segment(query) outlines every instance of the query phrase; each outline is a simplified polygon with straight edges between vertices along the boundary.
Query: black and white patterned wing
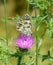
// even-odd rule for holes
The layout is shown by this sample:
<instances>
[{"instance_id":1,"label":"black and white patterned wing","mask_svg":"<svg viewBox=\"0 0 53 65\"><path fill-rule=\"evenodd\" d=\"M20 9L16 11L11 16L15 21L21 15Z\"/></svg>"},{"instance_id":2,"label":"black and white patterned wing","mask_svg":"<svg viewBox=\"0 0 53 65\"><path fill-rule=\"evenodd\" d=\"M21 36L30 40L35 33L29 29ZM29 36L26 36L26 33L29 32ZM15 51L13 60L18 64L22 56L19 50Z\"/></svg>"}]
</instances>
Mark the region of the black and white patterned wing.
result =
<instances>
[{"instance_id":1,"label":"black and white patterned wing","mask_svg":"<svg viewBox=\"0 0 53 65\"><path fill-rule=\"evenodd\" d=\"M32 34L31 27L32 27L30 18L28 14L26 15L25 15L21 18L23 19L21 19L17 22L16 27L17 31L21 32L22 33L27 35L31 35Z\"/></svg>"}]
</instances>

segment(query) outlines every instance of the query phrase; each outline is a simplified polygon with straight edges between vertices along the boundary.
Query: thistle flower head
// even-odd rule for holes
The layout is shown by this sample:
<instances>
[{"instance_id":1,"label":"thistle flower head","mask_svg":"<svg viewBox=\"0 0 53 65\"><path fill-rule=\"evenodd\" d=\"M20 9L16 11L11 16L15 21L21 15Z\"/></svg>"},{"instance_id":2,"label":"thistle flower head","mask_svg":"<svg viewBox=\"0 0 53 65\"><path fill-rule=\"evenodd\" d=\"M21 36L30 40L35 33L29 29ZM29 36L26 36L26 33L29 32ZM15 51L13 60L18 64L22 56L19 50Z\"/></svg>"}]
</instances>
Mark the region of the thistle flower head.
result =
<instances>
[{"instance_id":1,"label":"thistle flower head","mask_svg":"<svg viewBox=\"0 0 53 65\"><path fill-rule=\"evenodd\" d=\"M24 49L28 49L33 45L34 41L31 35L28 36L24 34L20 34L16 40L16 44L19 48Z\"/></svg>"}]
</instances>

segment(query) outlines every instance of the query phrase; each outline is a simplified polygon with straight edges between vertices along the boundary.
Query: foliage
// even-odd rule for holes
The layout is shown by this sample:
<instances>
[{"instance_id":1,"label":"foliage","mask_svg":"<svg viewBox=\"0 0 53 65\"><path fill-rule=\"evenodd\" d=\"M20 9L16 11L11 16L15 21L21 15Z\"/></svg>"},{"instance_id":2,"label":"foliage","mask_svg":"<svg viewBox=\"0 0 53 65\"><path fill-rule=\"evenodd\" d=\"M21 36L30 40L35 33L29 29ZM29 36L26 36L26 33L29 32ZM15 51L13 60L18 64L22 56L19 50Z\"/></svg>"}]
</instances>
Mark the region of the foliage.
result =
<instances>
[{"instance_id":1,"label":"foliage","mask_svg":"<svg viewBox=\"0 0 53 65\"><path fill-rule=\"evenodd\" d=\"M49 59L52 59L53 60L53 58L50 56L50 51L48 51L48 55L41 55L41 54L39 54L39 51L38 50L39 50L38 45L39 45L39 37L38 37L38 32L39 32L40 25L42 22L45 22L47 24L47 28L49 31L51 35L50 37L53 38L53 13L50 13L48 12L48 7L51 6L53 4L53 0L27 0L28 3L28 7L27 8L28 10L27 10L27 14L29 10L29 7L31 3L31 5L33 5L34 8L34 10L35 8L39 8L41 10L41 12L44 12L43 14L45 15L41 16L40 14L38 15L33 18L33 17L30 18L34 19L35 22L35 27L36 27L36 35L35 36L36 37L36 52L35 53L37 54L35 55L36 56L36 65L38 65L38 57L40 55L42 57L42 61L43 61L49 58ZM20 49L17 49L17 52L16 53L13 53L11 54L8 50L9 49L9 45L8 45L8 25L7 25L8 23L7 23L7 20L16 20L19 19L19 16L17 16L13 18L8 18L6 17L6 0L4 0L4 15L5 15L5 20L4 20L5 21L5 26L6 26L6 39L5 40L1 38L0 38L0 60L2 60L4 62L4 65L12 65L9 63L9 59L10 57L16 57L20 59L18 61L19 61L18 65L34 65L34 62L32 61L32 63L31 64L28 64L26 62L25 63L24 62L21 64L21 60L22 60L23 55L27 55L28 53L29 57L31 57L33 54L29 53L29 51L26 51L26 50L24 51L22 50L20 51ZM3 47L6 46L4 50ZM0 20L3 20L3 19L0 19ZM50 15L51 17L48 16ZM5 40L7 40L5 41ZM46 12L46 13L45 13ZM35 19L34 18L35 18ZM50 65L50 64L49 65Z\"/></svg>"}]
</instances>

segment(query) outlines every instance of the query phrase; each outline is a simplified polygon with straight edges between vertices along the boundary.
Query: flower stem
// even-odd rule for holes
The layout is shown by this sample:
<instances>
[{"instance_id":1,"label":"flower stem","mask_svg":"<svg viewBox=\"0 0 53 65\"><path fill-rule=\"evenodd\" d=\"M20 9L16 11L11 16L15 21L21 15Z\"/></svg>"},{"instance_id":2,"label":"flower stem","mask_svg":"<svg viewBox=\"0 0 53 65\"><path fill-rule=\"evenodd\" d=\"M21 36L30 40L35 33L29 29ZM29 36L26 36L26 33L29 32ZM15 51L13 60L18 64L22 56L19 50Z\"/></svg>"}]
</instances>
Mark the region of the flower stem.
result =
<instances>
[{"instance_id":1,"label":"flower stem","mask_svg":"<svg viewBox=\"0 0 53 65\"><path fill-rule=\"evenodd\" d=\"M16 65L21 65L21 63L22 55L18 57L18 64Z\"/></svg>"},{"instance_id":2,"label":"flower stem","mask_svg":"<svg viewBox=\"0 0 53 65\"><path fill-rule=\"evenodd\" d=\"M8 25L7 21L6 12L6 0L4 0L4 11L5 21L5 25L6 37L6 44L8 48L8 27L7 23ZM4 60L4 64L6 65L9 65L8 58L5 59L5 54L3 60ZM8 50L7 48L7 53L9 53Z\"/></svg>"},{"instance_id":3,"label":"flower stem","mask_svg":"<svg viewBox=\"0 0 53 65\"><path fill-rule=\"evenodd\" d=\"M29 13L29 1L27 1L27 13Z\"/></svg>"},{"instance_id":4,"label":"flower stem","mask_svg":"<svg viewBox=\"0 0 53 65\"><path fill-rule=\"evenodd\" d=\"M6 36L6 41L8 47L8 28L7 23L6 12L6 0L4 0L4 12L5 20L5 24Z\"/></svg>"},{"instance_id":5,"label":"flower stem","mask_svg":"<svg viewBox=\"0 0 53 65\"><path fill-rule=\"evenodd\" d=\"M36 65L38 65L38 42L39 44L38 39L38 31L36 29Z\"/></svg>"}]
</instances>

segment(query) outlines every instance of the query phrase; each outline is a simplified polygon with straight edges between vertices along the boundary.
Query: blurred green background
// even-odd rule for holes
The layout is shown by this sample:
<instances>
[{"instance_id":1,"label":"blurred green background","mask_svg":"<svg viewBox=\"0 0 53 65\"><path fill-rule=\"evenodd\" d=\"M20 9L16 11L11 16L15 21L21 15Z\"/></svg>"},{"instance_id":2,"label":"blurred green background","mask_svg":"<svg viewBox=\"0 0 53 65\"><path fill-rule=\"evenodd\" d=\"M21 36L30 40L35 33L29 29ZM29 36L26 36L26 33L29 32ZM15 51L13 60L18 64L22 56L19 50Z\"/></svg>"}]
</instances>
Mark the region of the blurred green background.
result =
<instances>
[{"instance_id":1,"label":"blurred green background","mask_svg":"<svg viewBox=\"0 0 53 65\"><path fill-rule=\"evenodd\" d=\"M38 34L40 35L38 35L41 40L40 39L39 48L39 52L41 55L45 55L48 54L48 50L50 50L51 57L53 57L53 38L51 38L49 37L50 33L47 29L47 27L45 23L43 23L45 22L41 23L40 29ZM7 0L6 5L6 16L9 17L15 17L16 15L20 15L21 16L26 13L26 10L27 4L26 0ZM15 38L19 35L19 32L16 31L16 21L9 20L7 21L8 23L8 42L10 46L9 51L10 52L11 52L15 53L16 51L16 47L14 43ZM31 60L28 55L24 55L22 59L21 63L25 62L29 64L30 64L33 59L34 65L35 65L36 61L35 55L36 49L36 45L35 44L30 48L29 52L30 51L33 55ZM5 38L6 38L5 25L5 24L1 19L0 22L0 37ZM53 65L53 61L49 59L46 59L46 60L42 62L42 58L40 56L38 59L38 65ZM0 18L3 18L4 20L4 5L3 0L0 0ZM40 13L41 12L37 9L33 9L31 6L29 14L32 16L34 16L34 13L36 15ZM11 57L9 60L12 65L17 65L17 59L15 57ZM33 19L32 21L32 26L33 24L32 28L34 40L35 40L35 32L36 34L35 30L36 32L35 28L36 30ZM53 5L49 7L48 10L48 11L53 12ZM0 65L3 65L3 63L0 59Z\"/></svg>"}]
</instances>

